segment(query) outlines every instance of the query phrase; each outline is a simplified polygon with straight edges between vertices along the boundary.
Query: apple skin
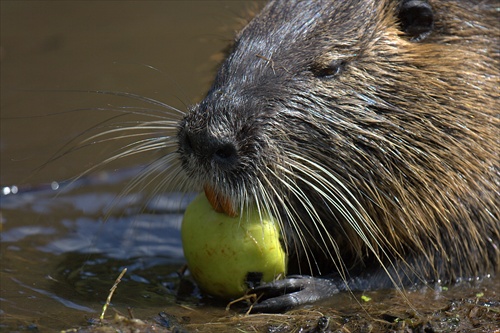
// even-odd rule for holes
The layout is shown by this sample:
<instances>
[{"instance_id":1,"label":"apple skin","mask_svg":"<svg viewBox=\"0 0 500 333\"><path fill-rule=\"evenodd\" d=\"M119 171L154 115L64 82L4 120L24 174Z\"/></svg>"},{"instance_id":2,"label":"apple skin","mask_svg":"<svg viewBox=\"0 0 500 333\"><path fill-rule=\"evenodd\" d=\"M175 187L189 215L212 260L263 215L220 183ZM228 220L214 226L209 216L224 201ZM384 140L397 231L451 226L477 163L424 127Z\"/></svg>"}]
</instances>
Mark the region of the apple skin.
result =
<instances>
[{"instance_id":1,"label":"apple skin","mask_svg":"<svg viewBox=\"0 0 500 333\"><path fill-rule=\"evenodd\" d=\"M280 241L280 233L277 222L267 215L260 216L256 207L243 211L239 217L231 217L225 214L216 212L210 204L204 193L200 193L187 207L182 224L181 231L184 253L190 271L195 281L202 290L210 295L224 299L230 299L243 296L249 288L247 282L247 273L257 273L256 276L262 276L260 283L272 281L285 276L287 259Z\"/></svg>"}]
</instances>

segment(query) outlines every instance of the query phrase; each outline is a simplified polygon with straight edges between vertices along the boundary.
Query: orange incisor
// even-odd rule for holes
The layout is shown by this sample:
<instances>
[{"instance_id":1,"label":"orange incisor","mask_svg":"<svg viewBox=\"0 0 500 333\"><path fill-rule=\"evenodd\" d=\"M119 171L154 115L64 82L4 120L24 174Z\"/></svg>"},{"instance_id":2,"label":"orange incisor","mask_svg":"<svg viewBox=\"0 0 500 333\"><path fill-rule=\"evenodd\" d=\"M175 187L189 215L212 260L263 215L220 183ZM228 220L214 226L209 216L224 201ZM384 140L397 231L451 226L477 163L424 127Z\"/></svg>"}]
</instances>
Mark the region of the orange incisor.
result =
<instances>
[{"instance_id":1,"label":"orange incisor","mask_svg":"<svg viewBox=\"0 0 500 333\"><path fill-rule=\"evenodd\" d=\"M210 203L216 212L223 213L227 214L228 216L235 217L239 215L235 210L230 200L230 198L216 191L210 185L204 185L204 191L207 199Z\"/></svg>"}]
</instances>

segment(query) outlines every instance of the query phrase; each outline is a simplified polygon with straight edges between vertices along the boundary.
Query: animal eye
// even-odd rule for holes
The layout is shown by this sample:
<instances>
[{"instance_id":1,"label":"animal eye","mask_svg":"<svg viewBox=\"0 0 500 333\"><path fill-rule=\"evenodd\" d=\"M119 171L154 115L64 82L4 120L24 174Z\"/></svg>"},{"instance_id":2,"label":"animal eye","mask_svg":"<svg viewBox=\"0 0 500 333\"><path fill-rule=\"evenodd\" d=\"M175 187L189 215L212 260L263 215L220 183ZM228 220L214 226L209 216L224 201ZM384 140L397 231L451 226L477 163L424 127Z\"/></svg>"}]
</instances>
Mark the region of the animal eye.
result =
<instances>
[{"instance_id":1,"label":"animal eye","mask_svg":"<svg viewBox=\"0 0 500 333\"><path fill-rule=\"evenodd\" d=\"M347 62L344 60L334 60L326 64L317 64L312 66L311 69L312 73L317 77L323 79L331 79L335 77L341 73L344 69L346 65Z\"/></svg>"}]
</instances>

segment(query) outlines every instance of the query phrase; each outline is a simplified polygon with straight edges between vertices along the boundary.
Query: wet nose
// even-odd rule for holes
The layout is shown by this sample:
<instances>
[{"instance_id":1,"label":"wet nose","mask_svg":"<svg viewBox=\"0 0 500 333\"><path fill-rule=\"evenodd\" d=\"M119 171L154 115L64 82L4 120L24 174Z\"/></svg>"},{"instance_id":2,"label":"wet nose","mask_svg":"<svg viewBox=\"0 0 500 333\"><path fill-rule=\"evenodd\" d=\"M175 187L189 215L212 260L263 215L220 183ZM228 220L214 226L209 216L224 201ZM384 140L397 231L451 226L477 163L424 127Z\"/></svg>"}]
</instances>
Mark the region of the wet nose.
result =
<instances>
[{"instance_id":1,"label":"wet nose","mask_svg":"<svg viewBox=\"0 0 500 333\"><path fill-rule=\"evenodd\" d=\"M215 165L224 169L231 169L235 167L238 159L237 150L234 141L228 138L220 138L210 134L205 131L198 131L196 132L185 129L179 139L179 141L181 152L197 159L201 163Z\"/></svg>"}]
</instances>

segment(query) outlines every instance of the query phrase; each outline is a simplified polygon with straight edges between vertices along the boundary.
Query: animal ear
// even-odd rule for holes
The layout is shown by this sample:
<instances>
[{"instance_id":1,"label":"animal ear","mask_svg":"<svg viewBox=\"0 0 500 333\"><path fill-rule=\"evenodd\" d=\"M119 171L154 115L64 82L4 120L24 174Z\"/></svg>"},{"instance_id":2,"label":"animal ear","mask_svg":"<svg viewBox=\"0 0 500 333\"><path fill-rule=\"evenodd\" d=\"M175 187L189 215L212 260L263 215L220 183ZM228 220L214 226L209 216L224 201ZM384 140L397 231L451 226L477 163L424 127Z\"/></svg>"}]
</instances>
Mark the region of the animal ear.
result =
<instances>
[{"instance_id":1,"label":"animal ear","mask_svg":"<svg viewBox=\"0 0 500 333\"><path fill-rule=\"evenodd\" d=\"M398 8L398 15L402 30L410 37L412 41L420 41L424 39L432 32L434 25L434 14L432 8L428 2L424 0L400 0Z\"/></svg>"}]
</instances>

